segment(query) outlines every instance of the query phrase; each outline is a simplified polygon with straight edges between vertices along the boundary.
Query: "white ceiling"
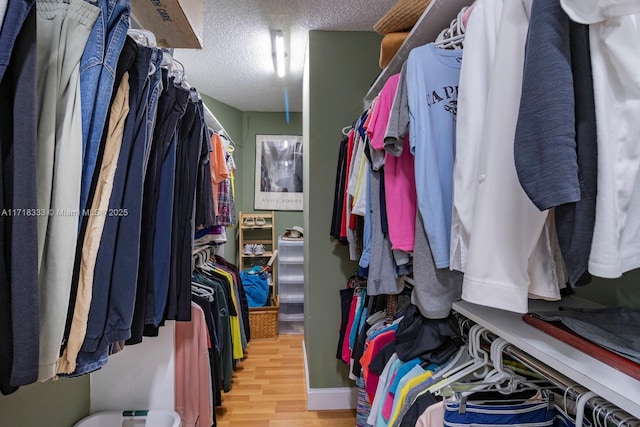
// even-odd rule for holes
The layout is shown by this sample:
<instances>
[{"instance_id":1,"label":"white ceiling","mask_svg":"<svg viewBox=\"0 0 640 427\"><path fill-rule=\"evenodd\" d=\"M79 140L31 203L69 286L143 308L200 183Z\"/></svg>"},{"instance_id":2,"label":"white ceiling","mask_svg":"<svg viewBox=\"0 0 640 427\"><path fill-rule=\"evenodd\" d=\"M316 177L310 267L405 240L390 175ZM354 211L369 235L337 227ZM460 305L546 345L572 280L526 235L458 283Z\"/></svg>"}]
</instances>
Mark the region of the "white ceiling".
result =
<instances>
[{"instance_id":1,"label":"white ceiling","mask_svg":"<svg viewBox=\"0 0 640 427\"><path fill-rule=\"evenodd\" d=\"M242 111L264 111L279 112L286 111L285 97L288 93L289 111L302 112L302 86L304 58L309 30L352 31L373 31L373 25L397 0L204 0L204 50L176 49L173 56L184 64L189 83L201 92ZM270 31L277 29L284 31L288 65L288 73L283 79L276 76L273 65Z\"/></svg>"}]
</instances>

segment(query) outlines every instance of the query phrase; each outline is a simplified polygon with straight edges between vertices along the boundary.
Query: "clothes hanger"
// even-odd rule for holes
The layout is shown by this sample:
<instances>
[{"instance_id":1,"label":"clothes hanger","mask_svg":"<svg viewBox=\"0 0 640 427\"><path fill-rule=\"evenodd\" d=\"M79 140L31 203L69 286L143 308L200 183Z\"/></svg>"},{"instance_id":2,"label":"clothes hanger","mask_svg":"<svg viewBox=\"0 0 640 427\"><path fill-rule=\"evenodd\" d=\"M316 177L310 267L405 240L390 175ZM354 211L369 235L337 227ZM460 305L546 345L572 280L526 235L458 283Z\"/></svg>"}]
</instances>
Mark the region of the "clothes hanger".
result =
<instances>
[{"instance_id":1,"label":"clothes hanger","mask_svg":"<svg viewBox=\"0 0 640 427\"><path fill-rule=\"evenodd\" d=\"M192 287L196 287L202 289L203 289L213 294L215 294L215 291L211 286L203 284L194 278L191 281L191 283Z\"/></svg>"},{"instance_id":2,"label":"clothes hanger","mask_svg":"<svg viewBox=\"0 0 640 427\"><path fill-rule=\"evenodd\" d=\"M199 296L204 297L210 302L214 301L215 294L212 288L194 281L191 281L191 292Z\"/></svg>"},{"instance_id":3,"label":"clothes hanger","mask_svg":"<svg viewBox=\"0 0 640 427\"><path fill-rule=\"evenodd\" d=\"M449 373L445 373L442 380L428 388L429 392L434 393L438 392L448 386L481 370L480 374L484 376L488 373L488 368L490 365L489 354L481 348L480 341L481 334L487 329L477 324L472 326L469 333L468 350L471 357L471 361L451 370Z\"/></svg>"},{"instance_id":4,"label":"clothes hanger","mask_svg":"<svg viewBox=\"0 0 640 427\"><path fill-rule=\"evenodd\" d=\"M127 32L128 35L132 37L135 42L142 45L152 47L157 47L157 41L154 33L148 30L140 29L129 29Z\"/></svg>"},{"instance_id":5,"label":"clothes hanger","mask_svg":"<svg viewBox=\"0 0 640 427\"><path fill-rule=\"evenodd\" d=\"M467 363L469 360L469 354L467 349L465 346L461 346L448 362L447 364L439 369L430 377L434 380L436 380L440 378L449 371L454 368L460 363Z\"/></svg>"},{"instance_id":6,"label":"clothes hanger","mask_svg":"<svg viewBox=\"0 0 640 427\"><path fill-rule=\"evenodd\" d=\"M602 422L601 424L600 418L602 414L603 413L601 412L606 410L602 400L600 399L595 399L595 401L593 405L593 411L592 413L595 427L602 427Z\"/></svg>"},{"instance_id":7,"label":"clothes hanger","mask_svg":"<svg viewBox=\"0 0 640 427\"><path fill-rule=\"evenodd\" d=\"M582 427L584 420L584 413L587 402L593 397L598 395L592 391L589 391L579 395L576 401L576 418L575 423L576 427Z\"/></svg>"},{"instance_id":8,"label":"clothes hanger","mask_svg":"<svg viewBox=\"0 0 640 427\"><path fill-rule=\"evenodd\" d=\"M386 313L383 311L376 311L378 312L372 314L366 319L367 323L372 326L380 321L385 319Z\"/></svg>"},{"instance_id":9,"label":"clothes hanger","mask_svg":"<svg viewBox=\"0 0 640 427\"><path fill-rule=\"evenodd\" d=\"M203 272L209 272L209 273L214 271L214 269L209 263L207 259L205 259L201 265L200 268Z\"/></svg>"},{"instance_id":10,"label":"clothes hanger","mask_svg":"<svg viewBox=\"0 0 640 427\"><path fill-rule=\"evenodd\" d=\"M342 133L344 136L348 136L350 131L352 128L352 126L347 126L343 128L342 129Z\"/></svg>"},{"instance_id":11,"label":"clothes hanger","mask_svg":"<svg viewBox=\"0 0 640 427\"><path fill-rule=\"evenodd\" d=\"M162 53L162 57L161 66L165 68L170 69L173 67L173 58L171 54L168 49L161 49Z\"/></svg>"},{"instance_id":12,"label":"clothes hanger","mask_svg":"<svg viewBox=\"0 0 640 427\"><path fill-rule=\"evenodd\" d=\"M187 79L184 65L179 61L173 57L167 52L163 51L163 59L162 66L167 68L168 72L168 77L174 77L174 84L175 84L185 89L191 89L191 86L187 83L186 79Z\"/></svg>"},{"instance_id":13,"label":"clothes hanger","mask_svg":"<svg viewBox=\"0 0 640 427\"><path fill-rule=\"evenodd\" d=\"M636 418L632 416L629 416L619 421L617 425L619 427L621 427L627 424L627 422L632 420L636 420Z\"/></svg>"},{"instance_id":14,"label":"clothes hanger","mask_svg":"<svg viewBox=\"0 0 640 427\"><path fill-rule=\"evenodd\" d=\"M444 49L461 49L465 36L465 31L464 16L469 6L464 6L459 12L456 17L451 22L448 28L443 29L438 36L434 44L436 47Z\"/></svg>"},{"instance_id":15,"label":"clothes hanger","mask_svg":"<svg viewBox=\"0 0 640 427\"><path fill-rule=\"evenodd\" d=\"M225 150L231 153L235 151L235 145L233 141L229 138L222 132L216 132L220 137L224 145Z\"/></svg>"},{"instance_id":16,"label":"clothes hanger","mask_svg":"<svg viewBox=\"0 0 640 427\"><path fill-rule=\"evenodd\" d=\"M538 380L529 380L525 377L517 374L504 366L503 354L505 349L510 343L502 338L497 338L492 342L490 350L490 357L493 369L486 374L482 381L475 384L469 383L463 384L466 390L460 394L467 397L477 391L494 390L502 394L510 394L527 389L538 390L544 385L549 385L548 381L544 380L536 382ZM473 386L469 389L469 385Z\"/></svg>"},{"instance_id":17,"label":"clothes hanger","mask_svg":"<svg viewBox=\"0 0 640 427\"><path fill-rule=\"evenodd\" d=\"M468 362L469 353L466 346L461 346L458 351L450 360L446 365L432 374L431 379L436 382L443 374L455 367L460 362L464 363ZM410 404L412 405L419 397L430 391L427 389L418 393Z\"/></svg>"},{"instance_id":18,"label":"clothes hanger","mask_svg":"<svg viewBox=\"0 0 640 427\"><path fill-rule=\"evenodd\" d=\"M477 333L481 326L477 325L473 325L468 334L468 339L466 345L462 347L467 353L469 357L462 363L458 365L454 365L443 371L438 373L438 377L444 378L445 379L455 374L460 371L465 369L472 365L476 360L478 356L473 347L474 343L472 337Z\"/></svg>"},{"instance_id":19,"label":"clothes hanger","mask_svg":"<svg viewBox=\"0 0 640 427\"><path fill-rule=\"evenodd\" d=\"M608 423L609 419L618 408L610 402L600 397L598 397L593 399L592 404L592 417L594 421L594 427L608 427ZM565 412L565 416L569 419L571 418ZM602 420L600 419L602 416Z\"/></svg>"}]
</instances>

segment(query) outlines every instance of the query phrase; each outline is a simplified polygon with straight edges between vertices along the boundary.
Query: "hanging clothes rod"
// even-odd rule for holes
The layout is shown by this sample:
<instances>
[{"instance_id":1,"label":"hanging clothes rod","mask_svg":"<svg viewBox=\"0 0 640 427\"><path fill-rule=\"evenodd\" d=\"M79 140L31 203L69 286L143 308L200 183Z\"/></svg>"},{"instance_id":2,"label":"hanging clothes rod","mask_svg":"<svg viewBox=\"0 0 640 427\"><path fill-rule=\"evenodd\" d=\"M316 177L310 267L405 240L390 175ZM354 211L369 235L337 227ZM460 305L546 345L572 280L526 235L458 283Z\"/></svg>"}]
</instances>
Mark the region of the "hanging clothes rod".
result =
<instances>
[{"instance_id":1,"label":"hanging clothes rod","mask_svg":"<svg viewBox=\"0 0 640 427\"><path fill-rule=\"evenodd\" d=\"M234 141L224 127L211 111L204 101L202 102L205 118L205 122L207 123L208 127L219 133L224 135L225 137L231 144L235 146ZM173 58L174 48L166 48L162 50L166 52ZM191 86L184 75L184 79L183 83L186 87L191 88ZM175 61L179 63L180 62L174 59Z\"/></svg>"},{"instance_id":2,"label":"hanging clothes rod","mask_svg":"<svg viewBox=\"0 0 640 427\"><path fill-rule=\"evenodd\" d=\"M576 400L580 396L590 391L586 388L577 384L570 379L516 347L511 344L505 347L504 352L542 376L558 387L567 396ZM592 410L595 417L609 421L615 425L620 426L640 426L640 420L600 397L596 396L587 400L586 407Z\"/></svg>"},{"instance_id":3,"label":"hanging clothes rod","mask_svg":"<svg viewBox=\"0 0 640 427\"><path fill-rule=\"evenodd\" d=\"M224 136L233 146L237 145L235 143L229 134L218 120L213 114L204 102L203 103L204 110L205 116L205 120L208 126L214 130L224 135Z\"/></svg>"},{"instance_id":4,"label":"hanging clothes rod","mask_svg":"<svg viewBox=\"0 0 640 427\"><path fill-rule=\"evenodd\" d=\"M193 256L195 256L203 252L208 252L212 250L213 249L212 247L207 245L208 246L202 246L193 250L192 255Z\"/></svg>"},{"instance_id":5,"label":"hanging clothes rod","mask_svg":"<svg viewBox=\"0 0 640 427\"><path fill-rule=\"evenodd\" d=\"M582 395L591 391L589 389L579 384L520 349L512 344L510 344L502 351L548 380L562 391L565 397L570 398L575 401ZM595 396L586 400L586 408L590 409L601 424L607 427L607 422L620 427L640 427L640 419L631 415L614 404L599 396ZM468 336L468 332L471 326L476 323L459 313L453 312L457 319L463 335ZM493 332L489 332L484 336L491 342L500 337Z\"/></svg>"}]
</instances>

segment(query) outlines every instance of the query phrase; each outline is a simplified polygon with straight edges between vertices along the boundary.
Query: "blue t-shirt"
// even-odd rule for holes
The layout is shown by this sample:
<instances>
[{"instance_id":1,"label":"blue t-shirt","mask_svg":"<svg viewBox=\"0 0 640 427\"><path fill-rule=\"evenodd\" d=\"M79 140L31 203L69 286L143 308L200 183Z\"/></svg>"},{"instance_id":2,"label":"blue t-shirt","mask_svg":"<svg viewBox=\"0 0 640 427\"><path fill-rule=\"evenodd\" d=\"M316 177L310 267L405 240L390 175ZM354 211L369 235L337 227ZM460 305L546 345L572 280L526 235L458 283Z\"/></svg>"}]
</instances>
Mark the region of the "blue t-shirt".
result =
<instances>
[{"instance_id":1,"label":"blue t-shirt","mask_svg":"<svg viewBox=\"0 0 640 427\"><path fill-rule=\"evenodd\" d=\"M423 218L425 229L434 259L436 267L445 268L449 266L449 255L452 205L453 173L455 154L455 134L459 77L462 60L462 50L448 50L437 48L431 43L412 50L407 59L406 85L408 94L410 147L415 159L416 190L419 210Z\"/></svg>"}]
</instances>

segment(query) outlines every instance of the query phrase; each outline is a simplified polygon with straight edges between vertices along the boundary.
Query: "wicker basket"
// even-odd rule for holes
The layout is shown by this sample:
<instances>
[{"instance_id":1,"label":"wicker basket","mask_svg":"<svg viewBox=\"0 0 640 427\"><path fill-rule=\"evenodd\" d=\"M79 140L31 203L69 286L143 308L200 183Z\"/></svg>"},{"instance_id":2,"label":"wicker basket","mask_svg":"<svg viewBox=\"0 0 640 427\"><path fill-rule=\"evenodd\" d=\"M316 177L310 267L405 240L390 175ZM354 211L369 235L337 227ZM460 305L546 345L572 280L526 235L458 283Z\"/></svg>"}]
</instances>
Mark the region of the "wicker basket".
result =
<instances>
[{"instance_id":1,"label":"wicker basket","mask_svg":"<svg viewBox=\"0 0 640 427\"><path fill-rule=\"evenodd\" d=\"M277 338L278 334L278 324L279 300L277 296L272 298L272 305L263 307L251 308L249 310L249 318L251 334L251 339L256 339Z\"/></svg>"}]
</instances>

